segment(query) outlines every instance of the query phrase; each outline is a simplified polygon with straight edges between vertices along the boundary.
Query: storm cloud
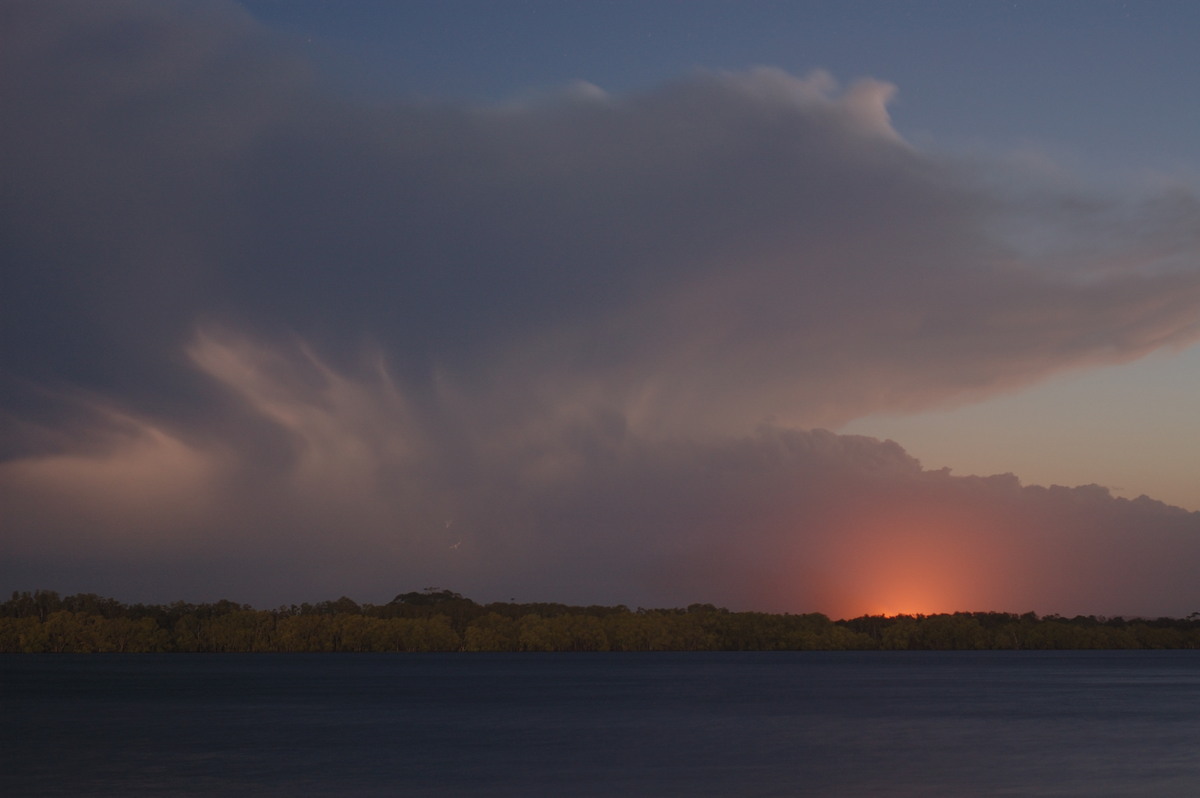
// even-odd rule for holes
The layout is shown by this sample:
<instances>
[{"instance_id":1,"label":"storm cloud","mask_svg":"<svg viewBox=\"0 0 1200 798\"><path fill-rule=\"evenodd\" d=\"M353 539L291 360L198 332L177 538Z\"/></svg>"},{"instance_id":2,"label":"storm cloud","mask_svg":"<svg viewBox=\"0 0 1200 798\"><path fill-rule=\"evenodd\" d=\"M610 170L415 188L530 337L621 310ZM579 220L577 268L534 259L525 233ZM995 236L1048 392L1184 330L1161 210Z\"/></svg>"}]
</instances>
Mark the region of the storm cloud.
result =
<instances>
[{"instance_id":1,"label":"storm cloud","mask_svg":"<svg viewBox=\"0 0 1200 798\"><path fill-rule=\"evenodd\" d=\"M887 108L895 87L867 78L842 86L826 73L698 72L641 94L613 95L587 84L493 105L409 100L370 104L340 95L307 66L300 51L230 3L126 2L117 4L10 2L0 14L0 148L5 187L0 202L0 372L0 579L22 588L72 585L131 598L223 595L265 603L351 593L376 600L427 583L492 597L669 604L697 601L847 614L906 600L927 608L1186 614L1200 599L1180 563L1196 561L1200 519L1148 499L1116 500L1103 489L1022 487L1014 476L975 478L924 470L895 443L822 432L868 413L947 406L1017 389L1068 369L1117 363L1200 339L1200 203L1180 186L1113 197L1004 159L958 158L914 148L891 127Z\"/></svg>"}]
</instances>

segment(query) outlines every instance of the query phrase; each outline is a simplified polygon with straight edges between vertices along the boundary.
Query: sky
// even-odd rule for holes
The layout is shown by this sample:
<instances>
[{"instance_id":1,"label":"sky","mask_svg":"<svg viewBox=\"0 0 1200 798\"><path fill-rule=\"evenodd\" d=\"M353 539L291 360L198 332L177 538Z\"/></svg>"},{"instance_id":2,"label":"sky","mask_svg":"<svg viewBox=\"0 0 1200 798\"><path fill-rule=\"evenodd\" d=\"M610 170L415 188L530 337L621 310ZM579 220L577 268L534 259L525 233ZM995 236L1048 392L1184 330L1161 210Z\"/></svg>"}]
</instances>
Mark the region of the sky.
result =
<instances>
[{"instance_id":1,"label":"sky","mask_svg":"<svg viewBox=\"0 0 1200 798\"><path fill-rule=\"evenodd\" d=\"M1181 617L1200 610L1200 429L1192 408L1200 387L1200 108L1194 85L1200 6L1185 2L415 2L10 0L0 14L0 590L97 592L127 601L232 600L266 607L347 596L375 603L423 586L452 589L476 599L823 612L835 617L958 610Z\"/></svg>"}]
</instances>

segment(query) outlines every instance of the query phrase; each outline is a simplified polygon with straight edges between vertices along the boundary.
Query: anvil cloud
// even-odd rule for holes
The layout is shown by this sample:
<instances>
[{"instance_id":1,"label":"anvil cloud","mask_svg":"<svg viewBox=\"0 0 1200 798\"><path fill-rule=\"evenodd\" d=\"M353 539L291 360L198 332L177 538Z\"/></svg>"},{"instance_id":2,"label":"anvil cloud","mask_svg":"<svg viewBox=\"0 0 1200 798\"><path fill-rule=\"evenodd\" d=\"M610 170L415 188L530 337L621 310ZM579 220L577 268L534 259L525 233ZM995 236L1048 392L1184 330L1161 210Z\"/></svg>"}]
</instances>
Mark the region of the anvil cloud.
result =
<instances>
[{"instance_id":1,"label":"anvil cloud","mask_svg":"<svg viewBox=\"0 0 1200 798\"><path fill-rule=\"evenodd\" d=\"M353 100L322 84L294 49L233 5L131 1L114 4L11 2L0 15L3 292L0 296L0 580L13 586L95 590L132 598L223 595L265 603L349 593L377 601L414 585L441 584L482 597L665 604L712 601L743 607L850 612L991 608L1120 614L1187 613L1200 602L1186 565L1200 555L1200 519L1150 499L1118 500L1102 489L1022 487L1014 476L971 478L924 470L895 443L822 432L869 413L949 406L1020 388L1069 369L1117 363L1200 339L1200 203L1183 187L1129 197L1102 194L1003 159L952 158L908 144L889 123L890 84L766 70L695 73L641 94L612 95L586 83L509 103Z\"/></svg>"}]
</instances>

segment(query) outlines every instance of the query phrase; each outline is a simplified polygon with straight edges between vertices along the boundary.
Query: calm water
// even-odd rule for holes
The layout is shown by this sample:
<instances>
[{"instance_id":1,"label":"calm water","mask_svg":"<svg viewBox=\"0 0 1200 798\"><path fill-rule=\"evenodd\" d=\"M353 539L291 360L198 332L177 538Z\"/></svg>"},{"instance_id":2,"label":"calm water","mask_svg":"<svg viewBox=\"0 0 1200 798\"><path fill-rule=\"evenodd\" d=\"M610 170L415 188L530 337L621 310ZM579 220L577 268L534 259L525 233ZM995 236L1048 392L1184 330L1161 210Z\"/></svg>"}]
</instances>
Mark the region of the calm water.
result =
<instances>
[{"instance_id":1,"label":"calm water","mask_svg":"<svg viewBox=\"0 0 1200 798\"><path fill-rule=\"evenodd\" d=\"M0 655L0 794L7 796L737 796L1200 796L1200 652L1086 652L838 653L513 655Z\"/></svg>"}]
</instances>

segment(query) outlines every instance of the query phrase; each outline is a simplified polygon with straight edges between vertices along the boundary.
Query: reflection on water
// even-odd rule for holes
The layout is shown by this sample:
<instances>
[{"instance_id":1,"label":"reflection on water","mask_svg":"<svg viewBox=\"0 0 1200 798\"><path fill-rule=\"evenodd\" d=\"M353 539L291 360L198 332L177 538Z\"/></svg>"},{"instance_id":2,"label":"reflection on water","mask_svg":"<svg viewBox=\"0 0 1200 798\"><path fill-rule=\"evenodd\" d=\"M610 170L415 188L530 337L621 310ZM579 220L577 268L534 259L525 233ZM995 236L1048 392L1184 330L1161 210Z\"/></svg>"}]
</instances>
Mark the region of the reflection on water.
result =
<instances>
[{"instance_id":1,"label":"reflection on water","mask_svg":"<svg viewBox=\"0 0 1200 798\"><path fill-rule=\"evenodd\" d=\"M1200 796L1200 652L838 652L637 654L265 655L0 655L0 794L8 796L280 795L443 796L1188 796Z\"/></svg>"}]
</instances>

